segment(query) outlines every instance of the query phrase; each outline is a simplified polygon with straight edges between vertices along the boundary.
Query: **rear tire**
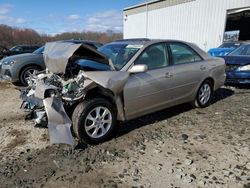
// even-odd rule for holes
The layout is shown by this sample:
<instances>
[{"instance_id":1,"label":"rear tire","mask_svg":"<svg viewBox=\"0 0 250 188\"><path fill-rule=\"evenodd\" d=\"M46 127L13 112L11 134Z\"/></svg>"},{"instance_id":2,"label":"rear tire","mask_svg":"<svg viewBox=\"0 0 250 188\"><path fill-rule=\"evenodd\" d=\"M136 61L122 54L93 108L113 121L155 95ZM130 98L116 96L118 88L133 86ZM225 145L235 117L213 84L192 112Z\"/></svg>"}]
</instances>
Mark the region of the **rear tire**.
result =
<instances>
[{"instance_id":1,"label":"rear tire","mask_svg":"<svg viewBox=\"0 0 250 188\"><path fill-rule=\"evenodd\" d=\"M207 80L205 80L201 85L198 90L195 101L193 101L192 105L198 108L204 108L208 106L211 99L212 93L213 91L211 82Z\"/></svg>"},{"instance_id":2,"label":"rear tire","mask_svg":"<svg viewBox=\"0 0 250 188\"><path fill-rule=\"evenodd\" d=\"M77 106L74 111L72 117L73 129L76 136L77 136L81 143L86 143L95 145L105 141L111 138L114 132L116 125L116 110L112 104L108 101L104 99L100 98L94 98L96 99L92 99L84 101Z\"/></svg>"}]
</instances>

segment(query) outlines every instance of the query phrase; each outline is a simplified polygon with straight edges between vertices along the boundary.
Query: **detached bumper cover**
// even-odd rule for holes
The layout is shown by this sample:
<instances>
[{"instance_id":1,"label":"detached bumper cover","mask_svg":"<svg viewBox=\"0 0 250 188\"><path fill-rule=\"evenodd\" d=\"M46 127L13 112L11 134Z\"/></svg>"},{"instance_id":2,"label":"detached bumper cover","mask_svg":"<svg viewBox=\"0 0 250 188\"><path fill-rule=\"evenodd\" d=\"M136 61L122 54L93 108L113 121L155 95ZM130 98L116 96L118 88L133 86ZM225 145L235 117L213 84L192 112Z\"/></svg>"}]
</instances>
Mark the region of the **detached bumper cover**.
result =
<instances>
[{"instance_id":1,"label":"detached bumper cover","mask_svg":"<svg viewBox=\"0 0 250 188\"><path fill-rule=\"evenodd\" d=\"M49 131L50 141L51 144L64 143L71 145L74 145L74 140L71 133L71 129L70 128L72 123L65 111L63 106L63 102L59 99L54 97L50 97L43 100L43 101L48 119L48 127Z\"/></svg>"}]
</instances>

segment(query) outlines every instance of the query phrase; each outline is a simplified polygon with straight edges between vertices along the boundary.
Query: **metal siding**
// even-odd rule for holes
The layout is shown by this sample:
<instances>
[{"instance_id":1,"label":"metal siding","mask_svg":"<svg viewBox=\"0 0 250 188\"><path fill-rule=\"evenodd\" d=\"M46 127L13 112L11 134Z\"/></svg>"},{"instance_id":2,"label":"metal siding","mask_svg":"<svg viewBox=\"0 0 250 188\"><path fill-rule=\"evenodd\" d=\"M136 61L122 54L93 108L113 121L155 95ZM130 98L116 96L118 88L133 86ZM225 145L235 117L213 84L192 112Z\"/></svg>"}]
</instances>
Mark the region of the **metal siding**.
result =
<instances>
[{"instance_id":1,"label":"metal siding","mask_svg":"<svg viewBox=\"0 0 250 188\"><path fill-rule=\"evenodd\" d=\"M161 8L169 7L170 6L174 6L179 4L186 3L192 1L196 1L194 0L159 0L157 1L151 1L146 3L140 4L136 6L127 8L124 9L124 14L129 15L140 13L145 11L145 10L148 5L148 9L151 10L155 10Z\"/></svg>"},{"instance_id":2,"label":"metal siding","mask_svg":"<svg viewBox=\"0 0 250 188\"><path fill-rule=\"evenodd\" d=\"M216 47L222 43L225 25L226 16L227 10L232 9L246 7L250 7L250 0L197 0L191 2L174 6L148 11L148 22L146 23L146 12L144 12L144 16L142 17L143 13L131 15L128 16L127 21L124 21L124 38L145 37L156 39L162 38L163 39L175 39L187 41L195 43L203 49L207 51L209 48ZM148 24L148 26L146 29L146 24Z\"/></svg>"},{"instance_id":3,"label":"metal siding","mask_svg":"<svg viewBox=\"0 0 250 188\"><path fill-rule=\"evenodd\" d=\"M124 38L138 38L145 37L146 35L146 12L145 12L134 15L130 16L129 15L126 19L126 15L124 15Z\"/></svg>"}]
</instances>

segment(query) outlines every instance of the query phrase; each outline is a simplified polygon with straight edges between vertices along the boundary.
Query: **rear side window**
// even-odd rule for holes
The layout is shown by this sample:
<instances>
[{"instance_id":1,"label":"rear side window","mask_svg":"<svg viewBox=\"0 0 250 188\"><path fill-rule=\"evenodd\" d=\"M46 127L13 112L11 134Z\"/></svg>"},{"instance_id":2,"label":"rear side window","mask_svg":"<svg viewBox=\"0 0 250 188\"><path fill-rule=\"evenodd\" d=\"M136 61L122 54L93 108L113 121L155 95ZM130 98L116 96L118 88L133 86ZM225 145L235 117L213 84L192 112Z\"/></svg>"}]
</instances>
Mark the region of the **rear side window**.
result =
<instances>
[{"instance_id":1,"label":"rear side window","mask_svg":"<svg viewBox=\"0 0 250 188\"><path fill-rule=\"evenodd\" d=\"M166 45L162 43L163 44L156 44L149 47L144 50L140 56L136 61L135 64L143 64L147 65L149 70L151 69L155 69L165 67L169 65L169 61L168 54L166 49Z\"/></svg>"},{"instance_id":2,"label":"rear side window","mask_svg":"<svg viewBox=\"0 0 250 188\"><path fill-rule=\"evenodd\" d=\"M180 43L173 43L169 45L171 50L173 62L173 64L193 63L194 62L201 61L202 59L197 52L196 52L190 47L184 44Z\"/></svg>"},{"instance_id":3,"label":"rear side window","mask_svg":"<svg viewBox=\"0 0 250 188\"><path fill-rule=\"evenodd\" d=\"M23 51L27 51L31 50L31 47L27 46L24 46L23 49Z\"/></svg>"},{"instance_id":4,"label":"rear side window","mask_svg":"<svg viewBox=\"0 0 250 188\"><path fill-rule=\"evenodd\" d=\"M33 47L28 47L30 48L28 49L33 51L39 48L35 46L31 46Z\"/></svg>"}]
</instances>

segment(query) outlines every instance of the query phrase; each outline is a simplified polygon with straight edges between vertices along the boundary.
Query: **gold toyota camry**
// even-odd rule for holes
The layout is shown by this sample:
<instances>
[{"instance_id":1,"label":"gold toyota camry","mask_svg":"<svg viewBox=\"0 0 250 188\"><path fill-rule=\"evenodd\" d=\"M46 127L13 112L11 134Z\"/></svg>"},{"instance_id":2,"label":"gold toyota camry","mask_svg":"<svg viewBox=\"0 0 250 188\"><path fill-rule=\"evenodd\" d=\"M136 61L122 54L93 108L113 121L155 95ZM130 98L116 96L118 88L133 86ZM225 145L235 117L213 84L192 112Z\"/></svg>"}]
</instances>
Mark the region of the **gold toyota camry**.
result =
<instances>
[{"instance_id":1,"label":"gold toyota camry","mask_svg":"<svg viewBox=\"0 0 250 188\"><path fill-rule=\"evenodd\" d=\"M129 39L127 40L121 40L109 43L96 50L83 44L65 43L64 41L47 43L43 54L46 67L46 71L41 72L37 75L33 75L29 82L29 86L20 93L23 100L23 108L30 111L37 125L43 125L48 126L51 143L65 143L73 145L74 141L71 133L71 129L82 143L96 144L102 142L111 137L117 127L117 121L124 121L129 120L176 105L189 102L195 106L203 108L209 105L210 99L214 91L223 85L225 80L225 63L223 59L219 58L211 57L194 44L181 41L171 40Z\"/></svg>"}]
</instances>

